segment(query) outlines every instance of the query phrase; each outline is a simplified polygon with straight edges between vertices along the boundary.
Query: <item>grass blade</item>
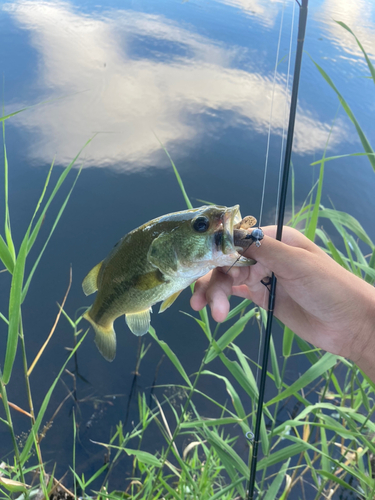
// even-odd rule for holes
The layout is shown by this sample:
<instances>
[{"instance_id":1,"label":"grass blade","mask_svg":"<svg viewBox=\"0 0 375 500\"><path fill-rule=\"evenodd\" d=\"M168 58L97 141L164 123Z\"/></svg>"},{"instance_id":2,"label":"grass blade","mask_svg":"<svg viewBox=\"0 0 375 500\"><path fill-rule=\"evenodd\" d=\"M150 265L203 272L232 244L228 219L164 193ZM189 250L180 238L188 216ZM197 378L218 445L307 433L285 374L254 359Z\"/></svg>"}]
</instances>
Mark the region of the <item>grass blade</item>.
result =
<instances>
[{"instance_id":1,"label":"grass blade","mask_svg":"<svg viewBox=\"0 0 375 500\"><path fill-rule=\"evenodd\" d=\"M4 229L5 233L5 237L8 249L14 263L16 259L16 255L11 233L9 209L8 176L8 164L6 147L5 140L5 126L3 122L3 140L4 162L4 190L5 212L5 225Z\"/></svg>"},{"instance_id":2,"label":"grass blade","mask_svg":"<svg viewBox=\"0 0 375 500\"><path fill-rule=\"evenodd\" d=\"M374 244L362 226L354 217L347 213L332 209L328 209L321 206L319 213L319 217L327 218L328 219L335 223L341 224L351 231L360 239L365 243L370 246L371 250L374 250L375 246ZM305 213L299 216L299 221L305 219L309 216Z\"/></svg>"},{"instance_id":3,"label":"grass blade","mask_svg":"<svg viewBox=\"0 0 375 500\"><path fill-rule=\"evenodd\" d=\"M339 358L340 357L329 353L326 353L297 380L290 386L284 391L266 403L267 407L290 396L294 394L311 383L336 364Z\"/></svg>"},{"instance_id":4,"label":"grass blade","mask_svg":"<svg viewBox=\"0 0 375 500\"><path fill-rule=\"evenodd\" d=\"M340 478L336 475L329 472L325 470L316 470L316 473L343 487L346 490L352 491L352 492L356 493L357 497L358 498L362 497L363 499L362 493L354 488L349 484Z\"/></svg>"},{"instance_id":5,"label":"grass blade","mask_svg":"<svg viewBox=\"0 0 375 500\"><path fill-rule=\"evenodd\" d=\"M51 165L46 178L42 192L37 204L32 218L31 223L31 225L43 201L51 176L54 165L55 158L51 164Z\"/></svg>"},{"instance_id":6,"label":"grass blade","mask_svg":"<svg viewBox=\"0 0 375 500\"><path fill-rule=\"evenodd\" d=\"M323 156L320 162L320 168L318 181L316 195L311 216L311 219L307 219L307 226L305 230L305 236L309 238L312 241L314 241L318 222L319 214L319 210L321 201L323 184L326 154L331 136L338 112L340 108L339 107L334 118L333 123L330 129L323 154Z\"/></svg>"},{"instance_id":7,"label":"grass blade","mask_svg":"<svg viewBox=\"0 0 375 500\"><path fill-rule=\"evenodd\" d=\"M271 337L270 342L270 355L271 359L272 371L274 378L274 382L277 389L280 389L282 384L282 380L280 374L277 357L277 355L272 335Z\"/></svg>"},{"instance_id":8,"label":"grass blade","mask_svg":"<svg viewBox=\"0 0 375 500\"><path fill-rule=\"evenodd\" d=\"M34 360L31 364L27 372L27 375L29 378L35 366L43 353L49 342L53 334L60 319L61 314L71 287L72 279L72 269L70 269L70 277L69 281L68 288L63 299L62 304L60 308L53 326L46 340L43 344L36 356Z\"/></svg>"},{"instance_id":9,"label":"grass blade","mask_svg":"<svg viewBox=\"0 0 375 500\"><path fill-rule=\"evenodd\" d=\"M337 95L341 104L343 107L346 113L354 125L356 129L361 142L365 151L368 155L368 158L374 171L375 171L375 161L374 152L367 138L355 117L351 109L331 79L321 66L319 66L310 56L310 58L320 73Z\"/></svg>"},{"instance_id":10,"label":"grass blade","mask_svg":"<svg viewBox=\"0 0 375 500\"><path fill-rule=\"evenodd\" d=\"M190 388L192 388L192 384L183 367L181 363L175 354L170 348L166 342L159 340L153 327L150 326L149 333L156 341L163 350L169 359L183 378Z\"/></svg>"},{"instance_id":11,"label":"grass blade","mask_svg":"<svg viewBox=\"0 0 375 500\"><path fill-rule=\"evenodd\" d=\"M229 344L235 340L235 339L244 329L249 320L258 312L258 308L254 307L253 309L248 312L239 319L215 342L214 342L207 355L206 360L207 364L217 357Z\"/></svg>"},{"instance_id":12,"label":"grass blade","mask_svg":"<svg viewBox=\"0 0 375 500\"><path fill-rule=\"evenodd\" d=\"M14 262L13 257L10 251L9 250L7 245L4 240L2 236L0 234L0 258L7 270L12 274L14 269Z\"/></svg>"},{"instance_id":13,"label":"grass blade","mask_svg":"<svg viewBox=\"0 0 375 500\"><path fill-rule=\"evenodd\" d=\"M370 269L375 270L375 248L374 248L370 259L369 266ZM365 281L371 284L374 284L375 280L375 278L369 274L369 273L367 270L364 280L365 278Z\"/></svg>"},{"instance_id":14,"label":"grass blade","mask_svg":"<svg viewBox=\"0 0 375 500\"><path fill-rule=\"evenodd\" d=\"M241 478L238 479L238 480L231 484L223 488L222 488L216 493L207 500L217 500L233 489L240 483L244 480ZM232 493L231 497L234 498L234 496Z\"/></svg>"},{"instance_id":15,"label":"grass blade","mask_svg":"<svg viewBox=\"0 0 375 500\"><path fill-rule=\"evenodd\" d=\"M212 431L205 427L204 432L207 440L217 451L219 450L223 452L226 456L231 464L242 476L247 477L248 472L248 468L246 464L229 443L226 442L223 438L213 431Z\"/></svg>"},{"instance_id":16,"label":"grass blade","mask_svg":"<svg viewBox=\"0 0 375 500\"><path fill-rule=\"evenodd\" d=\"M12 369L16 354L18 342L18 334L21 315L21 306L22 290L27 252L27 246L29 235L29 229L28 229L21 245L18 257L16 261L12 278L9 302L9 320L7 346L2 378L5 385L9 382L11 375Z\"/></svg>"},{"instance_id":17,"label":"grass blade","mask_svg":"<svg viewBox=\"0 0 375 500\"><path fill-rule=\"evenodd\" d=\"M319 213L319 217L329 218L332 222L340 224L346 227L354 233L359 238L365 243L369 245L372 251L375 247L374 244L367 234L365 230L357 220L349 214L347 213L331 209L321 208Z\"/></svg>"},{"instance_id":18,"label":"grass blade","mask_svg":"<svg viewBox=\"0 0 375 500\"><path fill-rule=\"evenodd\" d=\"M193 208L193 206L188 196L184 186L183 182L175 165L168 151L161 141L160 140L154 132L156 138L162 147L164 151L169 159L172 166L178 183L182 193L186 204L189 210Z\"/></svg>"},{"instance_id":19,"label":"grass blade","mask_svg":"<svg viewBox=\"0 0 375 500\"><path fill-rule=\"evenodd\" d=\"M156 457L152 454L141 450L130 449L124 448L124 450L129 456L132 455L139 459L141 462L151 466L159 467L163 465L162 461Z\"/></svg>"},{"instance_id":20,"label":"grass blade","mask_svg":"<svg viewBox=\"0 0 375 500\"><path fill-rule=\"evenodd\" d=\"M22 303L26 296L33 276L47 246L61 217L65 209L80 174L81 170L79 170L76 177L74 182L68 194L57 215L53 225L41 251L36 259L27 279L25 286L22 293Z\"/></svg>"},{"instance_id":21,"label":"grass blade","mask_svg":"<svg viewBox=\"0 0 375 500\"><path fill-rule=\"evenodd\" d=\"M203 371L202 374L208 375L212 375L225 382L226 390L230 397L234 408L238 417L246 424L243 429L246 433L249 429L247 422L246 413L243 407L240 397L231 383L226 377L209 371Z\"/></svg>"},{"instance_id":22,"label":"grass blade","mask_svg":"<svg viewBox=\"0 0 375 500\"><path fill-rule=\"evenodd\" d=\"M283 339L283 357L289 357L291 353L294 337L294 333L292 330L285 326L284 328Z\"/></svg>"},{"instance_id":23,"label":"grass blade","mask_svg":"<svg viewBox=\"0 0 375 500\"><path fill-rule=\"evenodd\" d=\"M44 399L34 424L27 439L23 449L20 457L21 463L24 463L27 459L34 441L34 436L37 436L39 429L49 403L51 397L56 385L70 360L75 354L77 350L86 337L88 330L86 332L77 343L70 353L67 359L60 370L58 374L47 393Z\"/></svg>"},{"instance_id":24,"label":"grass blade","mask_svg":"<svg viewBox=\"0 0 375 500\"><path fill-rule=\"evenodd\" d=\"M89 139L74 158L70 163L63 171L60 176L44 208L41 213L37 222L34 228L31 233L28 246L28 252L32 247L38 234L46 213L50 205L64 181L67 176L81 154L84 149L89 145L95 136Z\"/></svg>"},{"instance_id":25,"label":"grass blade","mask_svg":"<svg viewBox=\"0 0 375 500\"><path fill-rule=\"evenodd\" d=\"M350 33L352 34L355 39L365 58L369 69L373 80L375 84L375 69L367 54L362 45L355 34L354 33L345 23L340 21L336 21L336 22Z\"/></svg>"},{"instance_id":26,"label":"grass blade","mask_svg":"<svg viewBox=\"0 0 375 500\"><path fill-rule=\"evenodd\" d=\"M267 492L264 498L264 500L275 500L276 496L278 493L281 487L282 483L284 479L289 466L290 460L289 458L282 466L279 471Z\"/></svg>"},{"instance_id":27,"label":"grass blade","mask_svg":"<svg viewBox=\"0 0 375 500\"><path fill-rule=\"evenodd\" d=\"M313 207L311 218L308 222L308 224L306 228L305 235L308 238L312 241L314 241L319 215L319 211L321 199L323 185L324 173L325 162L324 160L326 152L328 145L329 138L328 137L326 144L321 163L317 189L315 200ZM330 133L330 135L332 131L332 127Z\"/></svg>"},{"instance_id":28,"label":"grass blade","mask_svg":"<svg viewBox=\"0 0 375 500\"><path fill-rule=\"evenodd\" d=\"M349 157L364 156L368 156L371 154L370 153L366 153L360 152L362 153L350 153L341 155L337 155L330 157L326 157L320 160L315 161L310 164L310 166L314 166L321 163L323 161L326 163L333 160L345 158ZM375 153L372 153L371 155L375 157Z\"/></svg>"},{"instance_id":29,"label":"grass blade","mask_svg":"<svg viewBox=\"0 0 375 500\"><path fill-rule=\"evenodd\" d=\"M257 471L261 470L272 466L280 462L286 462L290 458L294 456L298 455L308 449L309 445L306 443L301 441L301 442L285 447L275 452L271 455L262 459L258 464Z\"/></svg>"},{"instance_id":30,"label":"grass blade","mask_svg":"<svg viewBox=\"0 0 375 500\"><path fill-rule=\"evenodd\" d=\"M249 299L244 299L242 302L232 309L231 309L223 323L228 321L232 319L237 315L238 315L244 311L244 309L252 304L252 301L248 300Z\"/></svg>"}]
</instances>

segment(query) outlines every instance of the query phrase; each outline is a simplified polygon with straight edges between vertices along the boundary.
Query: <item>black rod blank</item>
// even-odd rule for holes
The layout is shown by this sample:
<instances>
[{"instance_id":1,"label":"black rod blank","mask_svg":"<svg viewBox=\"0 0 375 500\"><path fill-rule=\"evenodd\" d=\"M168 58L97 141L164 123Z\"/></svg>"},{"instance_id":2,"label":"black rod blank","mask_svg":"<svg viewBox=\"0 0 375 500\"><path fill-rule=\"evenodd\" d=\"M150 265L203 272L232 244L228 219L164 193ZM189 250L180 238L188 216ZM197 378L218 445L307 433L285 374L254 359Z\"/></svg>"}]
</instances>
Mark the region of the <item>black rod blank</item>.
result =
<instances>
[{"instance_id":1,"label":"black rod blank","mask_svg":"<svg viewBox=\"0 0 375 500\"><path fill-rule=\"evenodd\" d=\"M298 32L297 47L293 80L288 128L285 152L281 190L279 202L276 239L281 241L283 226L290 165L297 103L300 74L307 19L308 5L308 0L301 0L301 4L296 0L300 6ZM254 434L248 491L248 500L253 500L254 494L255 479L257 467L258 449L260 438L260 428L263 411L263 405L268 362L270 341L277 282L276 276L272 272L268 305L267 323L264 344L261 376L259 388L258 404L257 408L256 423Z\"/></svg>"}]
</instances>

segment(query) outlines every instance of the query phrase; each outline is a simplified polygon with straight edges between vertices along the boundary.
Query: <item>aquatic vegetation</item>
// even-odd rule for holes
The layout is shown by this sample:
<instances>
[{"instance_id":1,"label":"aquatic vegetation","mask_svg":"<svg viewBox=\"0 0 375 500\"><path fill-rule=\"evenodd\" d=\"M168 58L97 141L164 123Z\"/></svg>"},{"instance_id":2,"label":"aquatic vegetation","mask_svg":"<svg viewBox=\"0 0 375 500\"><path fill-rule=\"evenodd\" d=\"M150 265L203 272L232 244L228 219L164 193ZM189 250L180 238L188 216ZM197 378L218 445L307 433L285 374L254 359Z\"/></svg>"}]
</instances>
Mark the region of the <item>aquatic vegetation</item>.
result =
<instances>
[{"instance_id":1,"label":"aquatic vegetation","mask_svg":"<svg viewBox=\"0 0 375 500\"><path fill-rule=\"evenodd\" d=\"M13 473L11 481L3 480L2 485L11 491L17 489L17 482L23 488L26 463L30 457L32 448L35 448L38 459L42 488L46 489L48 484L43 480L46 476L40 446L41 435L40 431L41 423L53 391L66 366L85 336L82 336L55 379L45 397L39 411L35 414L30 381L30 376L44 349L44 345L31 365L28 364L25 345L24 328L22 318L22 305L27 295L31 281L51 237L63 213L79 175L79 171L73 184L62 204L54 221L47 238L38 255L32 263L29 262L29 254L37 238L46 213L48 209L72 168L79 158L79 153L61 174L48 197L46 195L54 163L52 163L39 199L17 253L12 236L12 230L10 220L8 183L9 174L7 154L5 142L5 121L23 110L1 117L3 136L5 211L4 238L0 235L0 258L6 269L12 276L9 295L9 307L8 318L1 312L1 320L5 322L8 328L7 343L3 368L0 372L0 395L4 407L6 418L1 420L8 428L11 434L15 456ZM10 411L10 408L15 406L8 401L7 386L11 379L19 342L20 340L26 388L29 404L29 412L16 408L29 416L31 424L31 429L21 451L18 445ZM27 276L26 271L26 261L31 269ZM8 470L4 468L3 475L5 478ZM53 328L47 342L53 333Z\"/></svg>"},{"instance_id":2,"label":"aquatic vegetation","mask_svg":"<svg viewBox=\"0 0 375 500\"><path fill-rule=\"evenodd\" d=\"M225 322L213 326L205 309L195 316L187 313L188 321L194 321L207 339L207 349L197 372L191 378L171 347L151 328L149 333L181 377L181 384L169 386L174 391L178 390L179 398L168 395L148 402L144 393L138 393L139 420L127 434L124 423L120 421L108 443L95 443L106 450L108 461L89 477L77 472L75 445L78 438L75 413L71 416L74 439L71 475L75 490L71 497L145 500L156 499L207 500L245 498L252 430L255 425L255 413L258 394L256 375L259 366L236 342L250 320L265 324L266 313L245 300L234 306ZM281 357L272 340L270 367L267 373L274 394L265 404L261 425L262 456L258 466L257 489L265 500L288 497L294 492L302 498L328 498L350 492L363 499L373 498L375 493L374 465L375 447L374 401L375 384L350 361L312 347L283 325L279 325L283 340ZM28 364L24 336L27 328L22 321L22 305L37 267L69 199L71 190L65 198L42 249L35 260L29 264L30 251L36 240L45 214L79 156L63 171L48 198L46 193L51 177L52 165L38 203L18 251L13 243L8 190L8 164L5 143L5 121L11 116L2 118L4 145L5 199L5 220L4 237L0 237L0 258L12 278L9 294L9 313L0 315L9 330L3 371L0 375L0 393L5 415L0 421L11 433L14 453L0 464L0 488L3 498L31 498L37 494L52 497L58 488L64 488L54 479L53 465L44 463L40 444L48 431L49 422L42 427L42 422L56 384L85 337L79 327L83 318L71 319L64 309L65 299L57 315L57 322L62 314L68 321L77 342L50 387L38 411L34 408L30 375L43 352L43 347L33 363ZM375 283L375 245L359 222L347 214L321 205L325 163L341 157L327 157L325 152L316 164L320 166L319 178L300 209L293 209L290 225L299 228L312 240L317 239L334 260L371 284ZM29 406L28 410L18 408L8 400L8 384L14 374L14 361L17 351L21 350ZM132 474L121 491L111 490L111 478L116 472L116 466L124 456L133 459ZM206 377L220 385L229 397L226 403L215 401L209 393L200 389L199 381ZM30 427L21 444L12 420L11 408L28 415ZM295 356L304 359L306 370L298 379L289 384L286 375ZM156 454L146 450L147 437L158 432L166 443ZM202 399L217 409L214 417L202 416L196 399ZM367 156L372 164L373 150L360 133L358 121L352 120L361 138ZM135 372L147 356L148 348L142 343ZM175 166L171 162L189 209L191 204ZM39 473L39 481L31 488L31 473ZM330 223L329 233L319 225L326 220ZM366 56L371 74L375 81L374 69ZM349 117L355 115L343 105ZM217 363L221 364L222 371L218 374ZM321 73L328 83L334 85Z\"/></svg>"}]
</instances>

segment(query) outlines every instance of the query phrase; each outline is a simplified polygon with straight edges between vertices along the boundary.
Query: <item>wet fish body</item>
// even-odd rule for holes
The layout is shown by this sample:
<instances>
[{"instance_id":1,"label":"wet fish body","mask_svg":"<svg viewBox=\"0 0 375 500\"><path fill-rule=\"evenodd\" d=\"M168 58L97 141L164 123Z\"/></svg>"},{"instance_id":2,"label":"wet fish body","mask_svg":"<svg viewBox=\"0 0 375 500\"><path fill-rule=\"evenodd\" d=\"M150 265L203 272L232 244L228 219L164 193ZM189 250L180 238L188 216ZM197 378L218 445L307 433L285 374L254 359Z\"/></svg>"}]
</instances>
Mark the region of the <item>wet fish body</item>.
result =
<instances>
[{"instance_id":1,"label":"wet fish body","mask_svg":"<svg viewBox=\"0 0 375 500\"><path fill-rule=\"evenodd\" d=\"M127 234L118 242L107 257L90 271L84 280L82 286L86 296L98 290L94 303L84 316L92 325L96 333L95 341L102 355L111 362L114 358L116 351L116 337L113 327L114 320L123 314L130 329L136 335L143 335L148 331L150 324L150 314L152 306L157 303L163 301L159 312L162 312L172 304L182 290L215 267L230 265L238 259L237 265L253 265L255 261L242 257L238 252L241 248L233 242L233 230L241 225L242 220L238 205L231 207L216 206L212 205L165 215L152 220Z\"/></svg>"}]
</instances>

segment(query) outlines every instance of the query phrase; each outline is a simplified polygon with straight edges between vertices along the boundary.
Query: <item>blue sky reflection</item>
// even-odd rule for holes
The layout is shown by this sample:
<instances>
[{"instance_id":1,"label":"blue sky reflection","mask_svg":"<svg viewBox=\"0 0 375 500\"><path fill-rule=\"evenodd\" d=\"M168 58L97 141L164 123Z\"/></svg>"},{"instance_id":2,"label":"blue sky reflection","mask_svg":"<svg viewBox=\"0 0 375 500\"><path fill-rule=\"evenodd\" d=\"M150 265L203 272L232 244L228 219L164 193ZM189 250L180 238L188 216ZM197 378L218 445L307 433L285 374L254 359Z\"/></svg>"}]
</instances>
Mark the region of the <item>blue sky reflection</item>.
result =
<instances>
[{"instance_id":1,"label":"blue sky reflection","mask_svg":"<svg viewBox=\"0 0 375 500\"><path fill-rule=\"evenodd\" d=\"M217 119L217 128L246 126L261 134L267 134L273 84L273 73L265 70L252 62L244 47L218 41L196 31L192 26L169 19L162 15L119 9L88 15L67 2L49 2L25 1L5 4L3 8L11 18L17 28L28 31L31 49L36 55L38 69L33 86L39 88L41 99L68 96L47 105L39 106L14 118L13 123L25 128L31 134L28 147L33 160L50 159L57 153L58 162L67 163L93 133L100 132L85 153L85 166L114 166L123 170L135 170L155 164L154 153L160 149L153 130L167 147L182 141L186 143L205 141L206 117L210 117L210 129L216 125L212 118L225 112L225 121ZM298 115L294 145L294 152L302 154L323 150L330 129L332 117L326 122L314 107L303 103ZM253 0L220 0L222 4L248 12L261 24L268 27L274 25L282 7L281 1L272 1L266 9L263 2ZM285 97L285 75L281 74L276 82L273 109L273 132L281 136L286 114ZM348 126L338 117L329 144L333 146L349 140ZM335 36L335 22L326 23L325 28ZM326 0L320 9L330 9L336 0ZM8 110L23 106L26 102L13 102ZM257 51L263 51L260 42Z\"/></svg>"}]
</instances>

